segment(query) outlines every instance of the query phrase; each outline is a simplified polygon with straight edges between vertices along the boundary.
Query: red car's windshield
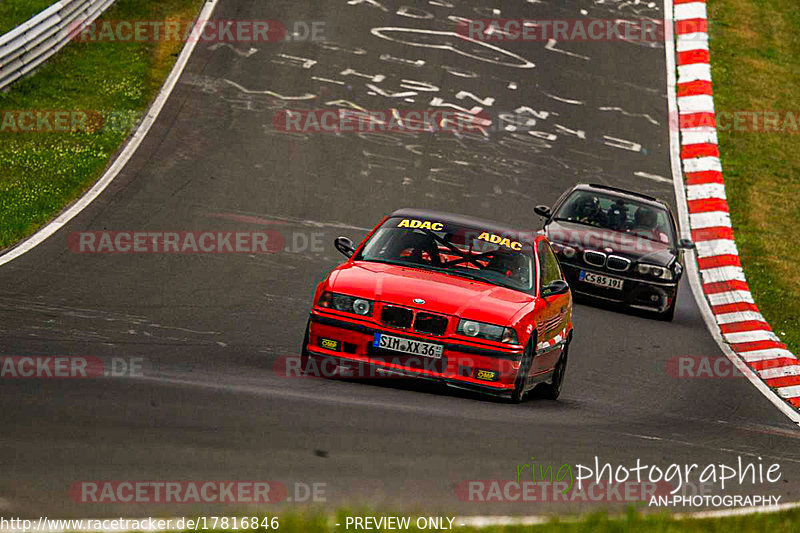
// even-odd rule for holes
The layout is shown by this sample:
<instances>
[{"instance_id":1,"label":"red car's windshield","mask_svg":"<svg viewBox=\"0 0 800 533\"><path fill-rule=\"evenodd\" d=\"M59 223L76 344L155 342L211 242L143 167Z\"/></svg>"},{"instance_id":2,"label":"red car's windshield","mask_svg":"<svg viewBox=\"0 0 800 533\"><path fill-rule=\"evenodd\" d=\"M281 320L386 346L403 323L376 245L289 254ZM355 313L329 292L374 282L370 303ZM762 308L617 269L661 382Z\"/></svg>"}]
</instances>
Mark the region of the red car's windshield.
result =
<instances>
[{"instance_id":1,"label":"red car's windshield","mask_svg":"<svg viewBox=\"0 0 800 533\"><path fill-rule=\"evenodd\" d=\"M355 260L383 262L444 272L518 290L529 292L535 287L535 271L532 248L528 239L517 233L500 234L477 227L469 227L433 220L389 218L371 237Z\"/></svg>"}]
</instances>

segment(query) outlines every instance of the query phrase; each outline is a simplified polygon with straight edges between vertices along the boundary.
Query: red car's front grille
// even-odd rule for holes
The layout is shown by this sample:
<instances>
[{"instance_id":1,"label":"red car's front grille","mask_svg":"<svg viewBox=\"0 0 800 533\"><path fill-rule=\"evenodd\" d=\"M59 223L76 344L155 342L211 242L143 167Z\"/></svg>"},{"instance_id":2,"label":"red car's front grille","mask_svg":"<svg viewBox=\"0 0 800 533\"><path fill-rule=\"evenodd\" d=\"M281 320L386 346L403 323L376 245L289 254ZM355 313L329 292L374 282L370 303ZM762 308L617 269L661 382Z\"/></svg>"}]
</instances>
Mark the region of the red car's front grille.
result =
<instances>
[{"instance_id":1,"label":"red car's front grille","mask_svg":"<svg viewBox=\"0 0 800 533\"><path fill-rule=\"evenodd\" d=\"M384 306L381 315L381 321L388 325L399 328L410 328L413 321L413 310L394 306Z\"/></svg>"},{"instance_id":2,"label":"red car's front grille","mask_svg":"<svg viewBox=\"0 0 800 533\"><path fill-rule=\"evenodd\" d=\"M381 321L385 324L396 328L409 329L422 333L434 335L442 335L446 332L448 321L448 316L439 315L420 311L416 312L412 309L396 306L384 305L381 314Z\"/></svg>"},{"instance_id":3,"label":"red car's front grille","mask_svg":"<svg viewBox=\"0 0 800 533\"><path fill-rule=\"evenodd\" d=\"M447 327L448 321L447 317L423 312L417 312L414 324L414 330L419 332L428 333L434 335L443 335L445 332Z\"/></svg>"}]
</instances>

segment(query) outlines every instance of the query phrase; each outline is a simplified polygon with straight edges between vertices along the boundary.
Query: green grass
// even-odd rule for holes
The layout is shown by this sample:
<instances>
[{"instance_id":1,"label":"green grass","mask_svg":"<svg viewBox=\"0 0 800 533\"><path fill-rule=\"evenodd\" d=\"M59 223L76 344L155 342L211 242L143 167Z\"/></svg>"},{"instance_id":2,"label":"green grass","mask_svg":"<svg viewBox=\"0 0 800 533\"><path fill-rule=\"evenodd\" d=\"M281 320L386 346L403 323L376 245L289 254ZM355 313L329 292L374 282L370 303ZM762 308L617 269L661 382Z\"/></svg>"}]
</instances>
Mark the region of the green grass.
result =
<instances>
[{"instance_id":1,"label":"green grass","mask_svg":"<svg viewBox=\"0 0 800 533\"><path fill-rule=\"evenodd\" d=\"M596 513L568 522L560 522L556 519L544 524L532 526L493 526L480 529L471 527L459 527L457 522L453 523L454 530L463 532L502 533L543 532L568 533L626 533L647 532L676 533L682 532L745 533L767 531L771 533L788 533L797 531L800 526L800 510L796 509L782 512L710 519L691 519L677 520L665 514L644 516L632 510L622 517L610 516L606 513ZM322 513L287 513L279 515L279 532L288 533L343 533L357 531L352 524L346 529L346 517L364 517L377 515L366 511L340 510L333 519ZM398 513L385 516L411 517L411 527L407 531L431 531L417 528L413 525L419 516L436 516L434 515L414 515ZM400 529L370 529L370 531L400 531ZM230 533L230 528L226 530L209 530L217 533Z\"/></svg>"},{"instance_id":2,"label":"green grass","mask_svg":"<svg viewBox=\"0 0 800 533\"><path fill-rule=\"evenodd\" d=\"M35 75L15 82L8 93L0 93L0 111L16 110L90 110L117 117L116 127L106 127L94 132L0 132L0 249L10 246L35 231L88 189L106 168L111 158L136 125L137 119L154 98L182 48L182 43L177 41L149 42L118 42L73 42L48 61ZM102 17L109 20L162 20L166 18L195 19L204 0L119 0ZM2 6L10 12L16 12L4 0ZM12 0L11 4L23 4L31 0Z\"/></svg>"},{"instance_id":3,"label":"green grass","mask_svg":"<svg viewBox=\"0 0 800 533\"><path fill-rule=\"evenodd\" d=\"M55 0L4 0L0 2L0 35L4 34L20 24L25 22L57 1Z\"/></svg>"},{"instance_id":4,"label":"green grass","mask_svg":"<svg viewBox=\"0 0 800 533\"><path fill-rule=\"evenodd\" d=\"M795 354L800 352L800 285L797 281L796 265L800 263L797 229L800 219L800 135L793 134L735 131L720 131L720 146L728 198L734 230L746 276L758 306L775 331ZM712 73L717 111L759 110L800 111L800 11L796 0L709 0Z\"/></svg>"}]
</instances>

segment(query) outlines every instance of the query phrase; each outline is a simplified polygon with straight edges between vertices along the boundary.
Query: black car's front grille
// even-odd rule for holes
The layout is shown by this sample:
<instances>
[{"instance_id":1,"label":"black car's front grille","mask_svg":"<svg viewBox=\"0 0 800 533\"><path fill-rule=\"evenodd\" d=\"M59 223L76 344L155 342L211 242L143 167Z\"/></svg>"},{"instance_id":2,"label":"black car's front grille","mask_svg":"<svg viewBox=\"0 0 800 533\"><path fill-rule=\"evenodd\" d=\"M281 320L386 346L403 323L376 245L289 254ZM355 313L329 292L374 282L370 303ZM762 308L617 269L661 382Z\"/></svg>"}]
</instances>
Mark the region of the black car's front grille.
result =
<instances>
[{"instance_id":1,"label":"black car's front grille","mask_svg":"<svg viewBox=\"0 0 800 533\"><path fill-rule=\"evenodd\" d=\"M609 270L620 271L625 271L630 267L631 261L626 258L613 255L609 255L606 262L606 266Z\"/></svg>"},{"instance_id":2,"label":"black car's front grille","mask_svg":"<svg viewBox=\"0 0 800 533\"><path fill-rule=\"evenodd\" d=\"M606 260L606 254L602 252L599 252L591 250L585 250L583 255L584 262L590 265L600 267L604 267Z\"/></svg>"},{"instance_id":3,"label":"black car's front grille","mask_svg":"<svg viewBox=\"0 0 800 533\"><path fill-rule=\"evenodd\" d=\"M396 328L409 329L422 333L434 335L444 335L446 331L449 320L447 316L434 314L421 311L416 312L412 309L389 305L385 305L381 314L381 321L385 324Z\"/></svg>"},{"instance_id":4,"label":"black car's front grille","mask_svg":"<svg viewBox=\"0 0 800 533\"><path fill-rule=\"evenodd\" d=\"M408 328L412 325L413 317L413 310L404 308L392 306L384 306L381 316L381 321L386 324L394 327L403 328Z\"/></svg>"},{"instance_id":5,"label":"black car's front grille","mask_svg":"<svg viewBox=\"0 0 800 533\"><path fill-rule=\"evenodd\" d=\"M447 317L423 312L418 312L414 324L414 330L435 335L443 335L445 332L447 327L448 321Z\"/></svg>"}]
</instances>

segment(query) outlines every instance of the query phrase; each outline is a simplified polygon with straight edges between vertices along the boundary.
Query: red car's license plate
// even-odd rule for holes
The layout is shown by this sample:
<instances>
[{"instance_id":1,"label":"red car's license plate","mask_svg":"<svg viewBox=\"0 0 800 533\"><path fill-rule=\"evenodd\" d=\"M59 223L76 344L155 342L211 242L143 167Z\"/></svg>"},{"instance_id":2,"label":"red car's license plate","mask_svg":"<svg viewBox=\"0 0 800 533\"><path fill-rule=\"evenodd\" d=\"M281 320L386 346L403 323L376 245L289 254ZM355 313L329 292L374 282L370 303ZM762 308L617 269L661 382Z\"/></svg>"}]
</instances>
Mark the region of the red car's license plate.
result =
<instances>
[{"instance_id":1,"label":"red car's license plate","mask_svg":"<svg viewBox=\"0 0 800 533\"><path fill-rule=\"evenodd\" d=\"M388 335L380 333L375 333L373 346L380 348L398 352L440 359L443 352L443 345Z\"/></svg>"}]
</instances>

